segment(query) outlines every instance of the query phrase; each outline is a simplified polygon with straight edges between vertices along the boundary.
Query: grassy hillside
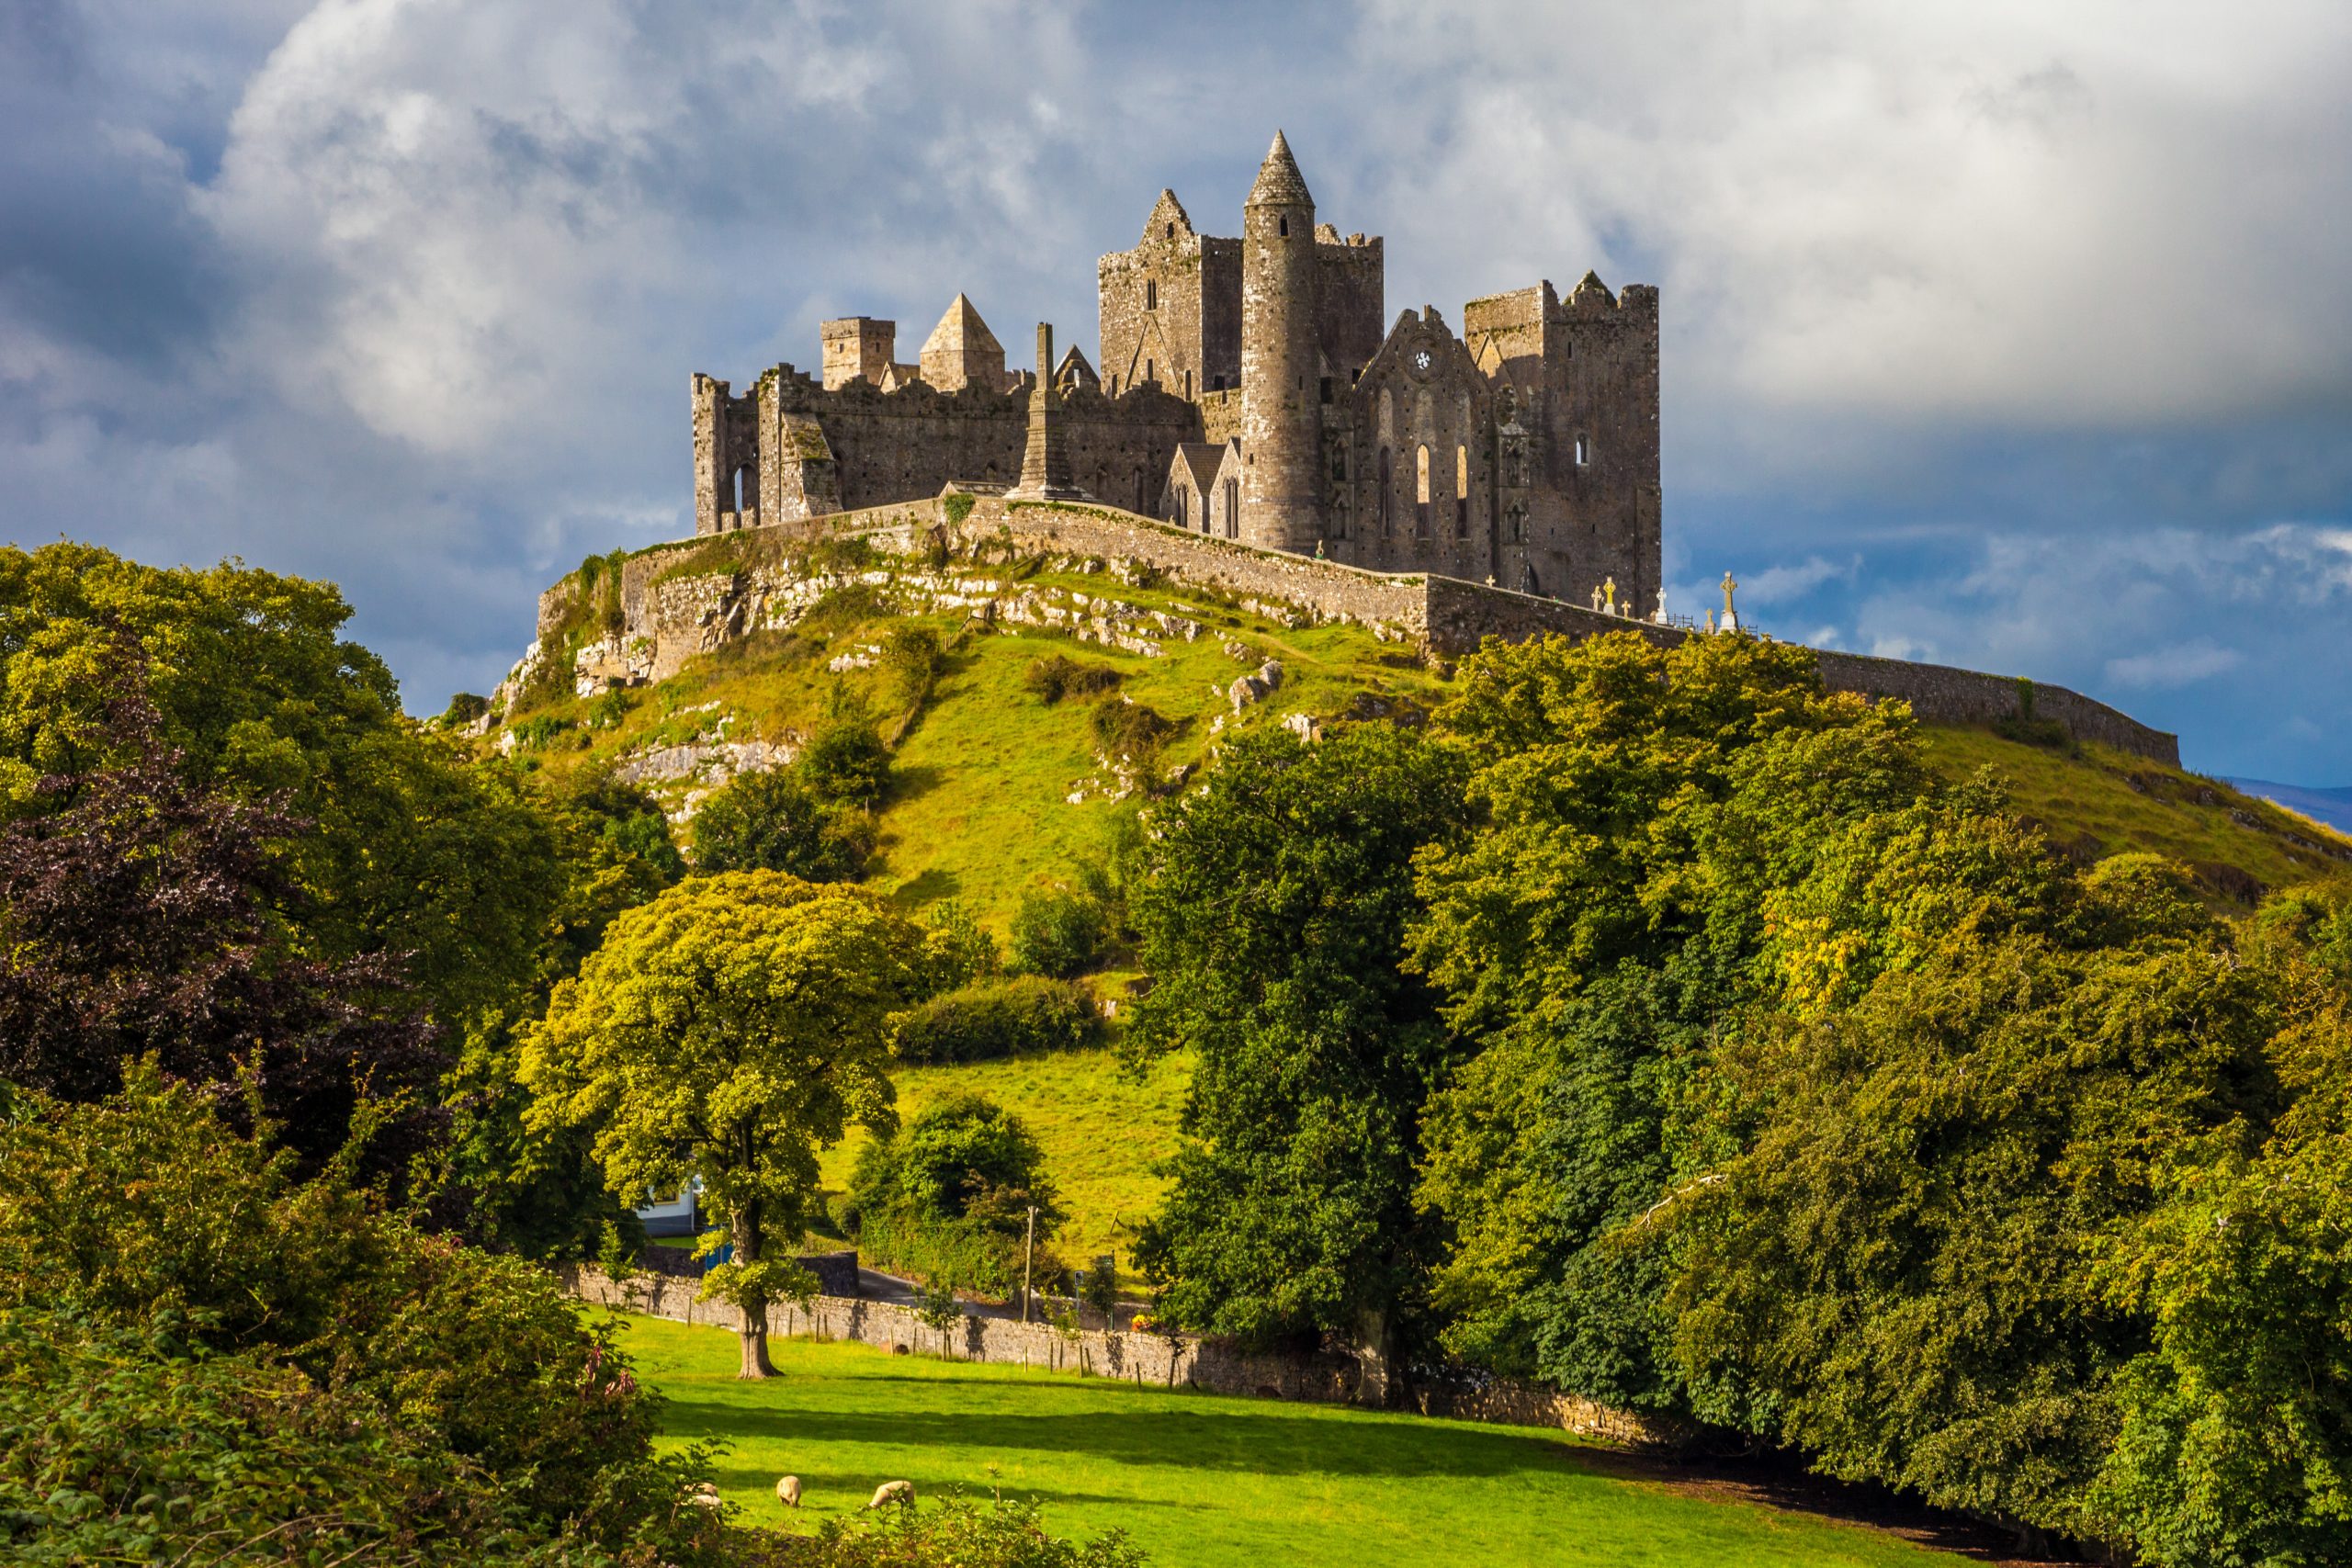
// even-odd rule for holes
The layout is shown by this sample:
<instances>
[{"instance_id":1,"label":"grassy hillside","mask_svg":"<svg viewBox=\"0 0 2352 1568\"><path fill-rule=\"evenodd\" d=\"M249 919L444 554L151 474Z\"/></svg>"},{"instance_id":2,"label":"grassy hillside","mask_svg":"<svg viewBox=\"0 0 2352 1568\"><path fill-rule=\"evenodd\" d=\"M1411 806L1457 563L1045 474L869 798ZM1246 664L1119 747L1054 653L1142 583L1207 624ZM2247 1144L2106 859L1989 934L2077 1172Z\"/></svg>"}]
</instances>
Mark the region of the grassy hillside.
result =
<instances>
[{"instance_id":1,"label":"grassy hillside","mask_svg":"<svg viewBox=\"0 0 2352 1568\"><path fill-rule=\"evenodd\" d=\"M760 632L702 658L660 686L546 704L509 727L527 761L559 774L693 741L791 740L815 728L834 704L865 704L899 740L893 780L877 815L881 846L868 882L914 907L954 897L1000 930L1024 889L1068 876L1081 859L1099 852L1122 781L1102 758L1091 720L1097 702L1127 699L1148 706L1176 726L1157 764L1159 772L1201 761L1217 726L1275 724L1290 714L1337 715L1360 697L1428 706L1442 699L1446 684L1414 656L1357 626L1292 628L1194 589L1124 584L1106 572L996 571L997 580L1067 603L1159 611L1200 624L1198 638L1163 637L1161 658L1129 652L1034 626L987 627L961 613L907 615L862 585L832 592L789 630ZM910 715L899 682L886 668L829 670L836 660L874 660L891 629L910 624L931 626L948 645L947 668L921 710ZM1023 685L1029 666L1055 654L1118 672L1114 694L1044 702ZM1271 658L1284 666L1280 689L1236 716L1225 694L1233 682ZM684 779L652 786L668 806L684 805L699 785Z\"/></svg>"},{"instance_id":2,"label":"grassy hillside","mask_svg":"<svg viewBox=\"0 0 2352 1568\"><path fill-rule=\"evenodd\" d=\"M868 881L914 908L954 897L1001 932L1024 890L1069 877L1103 849L1125 781L1102 755L1091 718L1096 704L1131 699L1173 724L1155 773L1199 762L1219 730L1364 707L1435 706L1450 684L1403 649L1355 626L1293 627L1229 600L1179 584L1128 583L1108 570L1041 570L1034 564L953 569L1082 611L1159 612L1198 623L1198 637L1162 637L1158 658L1037 627L970 622L966 609L913 616L892 605L894 581L838 587L788 630L760 632L704 656L659 687L545 704L509 727L527 764L560 774L686 743L796 739L841 703L865 704L898 740L893 780L877 813L880 847ZM2015 805L2070 852L2089 858L2132 849L2164 852L2197 866L2217 906L2244 908L2261 891L2344 866L2352 841L2224 784L2098 747L2039 746L1975 729L1929 728L1931 758L1954 779L1990 766L2007 782ZM1185 1067L1167 1062L1141 1083L1122 1079L1107 1052L1027 1061L904 1071L899 1084L907 1113L957 1089L984 1091L1021 1113L1039 1136L1075 1218L1061 1245L1073 1258L1126 1247L1134 1223L1155 1204L1162 1184L1149 1168L1171 1150ZM911 622L932 627L948 646L945 670L925 701L910 708L899 679L874 660L890 631ZM1023 682L1033 663L1056 655L1117 672L1114 693L1046 702ZM1269 657L1282 660L1286 678L1269 699L1234 714L1226 689ZM708 780L684 776L652 785L671 808L685 807ZM827 1185L840 1188L856 1154L854 1144L834 1151L824 1165Z\"/></svg>"},{"instance_id":3,"label":"grassy hillside","mask_svg":"<svg viewBox=\"0 0 2352 1568\"><path fill-rule=\"evenodd\" d=\"M1929 728L1926 732L1931 760L1948 777L1962 778L1988 766L2007 784L2015 809L2040 825L2053 842L2085 860L2133 850L2165 854L2194 866L2219 905L2249 905L2265 890L2352 870L2352 839L2222 783L2098 745L2055 748L2022 743L1983 729Z\"/></svg>"},{"instance_id":4,"label":"grassy hillside","mask_svg":"<svg viewBox=\"0 0 2352 1568\"><path fill-rule=\"evenodd\" d=\"M1049 1530L1072 1537L1125 1529L1159 1568L1474 1562L1487 1564L1675 1565L1679 1568L1926 1568L1966 1560L1864 1528L1610 1473L1611 1452L1554 1430L1490 1426L1139 1386L1114 1379L889 1354L860 1345L772 1340L780 1378L747 1384L737 1380L734 1337L724 1329L625 1317L623 1341L642 1377L666 1397L664 1445L720 1438L729 1445L717 1470L723 1495L755 1523L807 1533L860 1506L883 1480L911 1479L922 1498L989 1491L1041 1504ZM801 1477L804 1508L788 1516L773 1496L777 1476Z\"/></svg>"}]
</instances>

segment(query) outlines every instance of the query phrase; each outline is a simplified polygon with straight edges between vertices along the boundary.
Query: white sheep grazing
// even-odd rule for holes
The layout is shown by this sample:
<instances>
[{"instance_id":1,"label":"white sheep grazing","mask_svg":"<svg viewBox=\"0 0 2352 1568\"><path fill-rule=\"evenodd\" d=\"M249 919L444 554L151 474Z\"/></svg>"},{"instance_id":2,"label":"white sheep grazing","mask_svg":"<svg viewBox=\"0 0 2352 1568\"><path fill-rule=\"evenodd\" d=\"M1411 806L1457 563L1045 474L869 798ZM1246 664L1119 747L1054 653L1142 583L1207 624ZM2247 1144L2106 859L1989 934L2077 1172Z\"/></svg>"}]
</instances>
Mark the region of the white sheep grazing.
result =
<instances>
[{"instance_id":1,"label":"white sheep grazing","mask_svg":"<svg viewBox=\"0 0 2352 1568\"><path fill-rule=\"evenodd\" d=\"M799 1508L801 1500L801 1483L797 1475L786 1475L779 1479L775 1486L775 1494L780 1504L788 1508Z\"/></svg>"},{"instance_id":2,"label":"white sheep grazing","mask_svg":"<svg viewBox=\"0 0 2352 1568\"><path fill-rule=\"evenodd\" d=\"M717 1510L724 1506L723 1502L715 1485L707 1482L697 1483L686 1500L690 1505L708 1510Z\"/></svg>"},{"instance_id":3,"label":"white sheep grazing","mask_svg":"<svg viewBox=\"0 0 2352 1568\"><path fill-rule=\"evenodd\" d=\"M899 1502L911 1506L915 1500L915 1489L911 1481L895 1480L878 1486L866 1507L870 1510L879 1508L891 1502Z\"/></svg>"}]
</instances>

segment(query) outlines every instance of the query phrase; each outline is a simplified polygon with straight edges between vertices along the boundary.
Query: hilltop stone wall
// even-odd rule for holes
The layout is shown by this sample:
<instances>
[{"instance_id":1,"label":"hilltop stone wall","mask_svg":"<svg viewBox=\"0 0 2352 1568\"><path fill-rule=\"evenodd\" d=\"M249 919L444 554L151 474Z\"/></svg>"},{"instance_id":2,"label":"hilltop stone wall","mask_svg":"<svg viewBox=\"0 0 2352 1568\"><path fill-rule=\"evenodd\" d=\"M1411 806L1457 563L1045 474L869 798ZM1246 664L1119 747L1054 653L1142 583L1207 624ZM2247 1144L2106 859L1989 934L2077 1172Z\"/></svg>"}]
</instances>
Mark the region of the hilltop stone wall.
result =
<instances>
[{"instance_id":1,"label":"hilltop stone wall","mask_svg":"<svg viewBox=\"0 0 2352 1568\"><path fill-rule=\"evenodd\" d=\"M1415 573L1385 573L1204 535L1106 505L1016 501L981 494L952 526L937 498L839 513L794 526L750 530L645 550L623 563L621 593L626 626L618 637L577 654L582 681L666 679L693 656L784 618L827 585L792 570L789 559L823 536L861 537L883 550L913 555L937 539L967 547L1002 541L1021 551L1145 564L1174 579L1229 592L1255 612L1307 623L1325 620L1365 625L1384 638L1412 643L1437 658L1472 653L1488 635L1514 641L1556 633L1576 638L1630 630L1665 647L1698 633L1477 582ZM1827 688L1907 702L1923 721L1968 725L2024 718L2055 722L2070 736L2177 767L2177 739L2067 688L1983 672L1830 650L1816 650ZM569 577L542 594L538 617L544 643L572 610L578 583Z\"/></svg>"}]
</instances>

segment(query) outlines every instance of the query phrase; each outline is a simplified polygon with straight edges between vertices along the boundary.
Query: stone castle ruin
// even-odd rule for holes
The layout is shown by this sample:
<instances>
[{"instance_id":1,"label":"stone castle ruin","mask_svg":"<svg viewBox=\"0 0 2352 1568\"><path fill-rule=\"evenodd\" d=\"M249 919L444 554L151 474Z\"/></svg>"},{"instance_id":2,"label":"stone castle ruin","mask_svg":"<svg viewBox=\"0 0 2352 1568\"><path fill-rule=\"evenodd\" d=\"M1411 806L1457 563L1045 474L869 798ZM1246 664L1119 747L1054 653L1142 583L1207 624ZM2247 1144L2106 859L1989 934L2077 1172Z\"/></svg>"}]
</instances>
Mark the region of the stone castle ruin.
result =
<instances>
[{"instance_id":1,"label":"stone castle ruin","mask_svg":"<svg viewBox=\"0 0 2352 1568\"><path fill-rule=\"evenodd\" d=\"M1385 329L1384 241L1317 223L1315 200L1279 131L1245 202L1238 239L1199 233L1173 192L1162 190L1134 248L1098 262L1101 372L1074 345L1056 363L1044 335L1035 372L1008 370L1004 350L968 299L959 293L910 364L897 360L896 322L862 317L823 322L821 380L779 365L741 395L704 374L692 378L697 534L796 522L937 495L947 485L1022 494L1035 404L1050 404L1052 499L1089 499L1210 536L1390 572L1429 572L1574 601L1608 581L1625 604L1647 605L1662 585L1657 290L1631 285L1613 294L1590 272L1563 299L1549 282L1470 301L1458 336L1433 306L1403 312Z\"/></svg>"},{"instance_id":2,"label":"stone castle ruin","mask_svg":"<svg viewBox=\"0 0 2352 1568\"><path fill-rule=\"evenodd\" d=\"M787 624L821 584L774 563L755 570L701 558L797 536L854 536L903 558L1012 547L1047 558L1148 570L1312 619L1353 621L1440 658L1476 649L1482 638L1635 631L1656 642L1739 629L1726 574L1722 620L1669 618L1661 575L1658 291L1644 285L1611 291L1589 272L1563 298L1549 282L1469 301L1458 334L1433 307L1405 310L1384 328L1384 241L1317 222L1314 198L1279 131L1244 203L1238 238L1200 233L1172 191L1160 192L1136 247L1098 260L1100 371L1073 345L1056 359L1050 326L1038 326L1035 370L1016 369L970 300L959 292L910 362L899 360L896 322L860 316L823 322L820 377L779 364L741 394L701 373L691 380L697 540L636 553L618 573L619 626L586 647L562 645L577 584L561 582L541 598L541 637L506 685L510 700L544 660L568 662L580 693L656 679L754 626ZM1820 673L1829 688L1909 702L1921 717L1954 724L2029 720L2177 765L2177 739L2066 689L1950 668L1820 649ZM1108 642L1150 641L1149 612L1106 598L1030 605L1011 584L969 574L919 585L928 606L965 605L985 620L1092 626ZM774 530L764 541L725 537L749 528Z\"/></svg>"}]
</instances>

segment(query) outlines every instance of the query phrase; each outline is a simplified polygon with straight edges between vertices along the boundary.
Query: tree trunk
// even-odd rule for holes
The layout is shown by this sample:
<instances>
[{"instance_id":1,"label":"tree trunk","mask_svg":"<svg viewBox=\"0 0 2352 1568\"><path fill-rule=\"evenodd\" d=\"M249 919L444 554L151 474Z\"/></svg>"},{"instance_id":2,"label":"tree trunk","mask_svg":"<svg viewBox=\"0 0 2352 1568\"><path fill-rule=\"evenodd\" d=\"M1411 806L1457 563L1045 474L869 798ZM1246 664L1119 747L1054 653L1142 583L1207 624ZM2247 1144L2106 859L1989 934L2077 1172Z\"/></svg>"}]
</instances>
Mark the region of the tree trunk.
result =
<instances>
[{"instance_id":1,"label":"tree trunk","mask_svg":"<svg viewBox=\"0 0 2352 1568\"><path fill-rule=\"evenodd\" d=\"M1377 1408L1385 1407L1391 1401L1393 1342L1386 1313L1376 1309L1365 1309L1360 1314L1358 1360L1360 1378L1356 1399L1363 1404Z\"/></svg>"},{"instance_id":2,"label":"tree trunk","mask_svg":"<svg viewBox=\"0 0 2352 1568\"><path fill-rule=\"evenodd\" d=\"M740 1303L741 1364L739 1379L764 1379L776 1375L768 1352L767 1301L763 1292L754 1290L746 1292ZM738 1212L734 1216L733 1235L736 1262L747 1265L758 1262L762 1256L762 1225L756 1202Z\"/></svg>"}]
</instances>

